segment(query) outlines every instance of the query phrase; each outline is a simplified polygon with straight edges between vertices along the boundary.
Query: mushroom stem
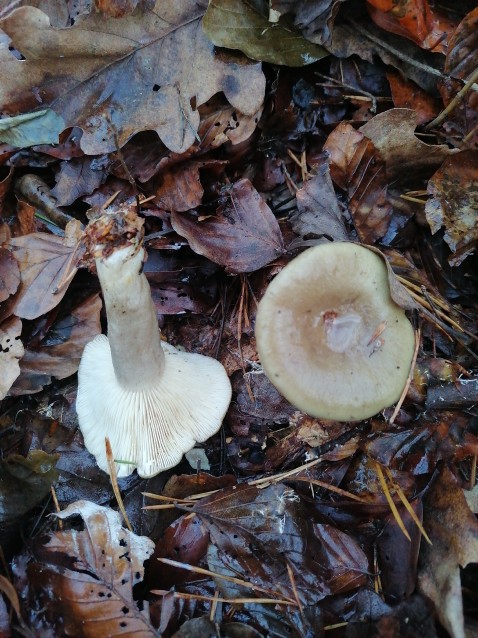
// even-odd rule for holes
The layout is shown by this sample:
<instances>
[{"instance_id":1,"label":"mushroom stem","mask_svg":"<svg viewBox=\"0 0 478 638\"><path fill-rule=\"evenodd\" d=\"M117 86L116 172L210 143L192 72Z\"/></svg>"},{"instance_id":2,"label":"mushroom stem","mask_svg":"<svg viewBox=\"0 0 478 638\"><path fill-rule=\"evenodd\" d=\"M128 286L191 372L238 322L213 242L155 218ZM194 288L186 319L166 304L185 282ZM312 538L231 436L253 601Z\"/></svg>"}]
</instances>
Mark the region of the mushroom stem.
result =
<instances>
[{"instance_id":1,"label":"mushroom stem","mask_svg":"<svg viewBox=\"0 0 478 638\"><path fill-rule=\"evenodd\" d=\"M156 313L151 297L150 286L142 270L145 249L128 246L115 251L107 257L95 259L97 271L103 294L108 320L108 336L115 375L121 387L130 391L148 390L156 385L159 375L163 372L165 364L165 356L162 348Z\"/></svg>"}]
</instances>

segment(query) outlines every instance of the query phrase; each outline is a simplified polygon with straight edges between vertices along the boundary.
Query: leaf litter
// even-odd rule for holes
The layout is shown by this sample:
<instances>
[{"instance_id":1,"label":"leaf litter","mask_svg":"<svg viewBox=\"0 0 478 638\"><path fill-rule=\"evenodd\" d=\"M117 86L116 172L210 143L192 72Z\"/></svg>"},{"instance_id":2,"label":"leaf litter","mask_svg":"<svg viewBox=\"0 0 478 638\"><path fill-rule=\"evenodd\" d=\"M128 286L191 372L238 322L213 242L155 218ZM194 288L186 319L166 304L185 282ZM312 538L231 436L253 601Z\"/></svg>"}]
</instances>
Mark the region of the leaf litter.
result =
<instances>
[{"instance_id":1,"label":"leaf litter","mask_svg":"<svg viewBox=\"0 0 478 638\"><path fill-rule=\"evenodd\" d=\"M6 635L97 635L101 623L105 635L213 636L266 636L377 635L434 638L445 634L459 638L476 633L476 521L464 495L473 503L478 453L476 421L476 123L476 8L458 7L452 15L426 1L392 5L376 0L365 3L216 0L212 3L98 0L92 10L89 3L3 3L0 14L4 76L0 93L2 130L11 134L0 148L0 374L2 446L0 528L5 564L0 580L0 624ZM82 232L92 211L122 205L137 208L145 226L148 259L144 266L162 332L171 344L220 359L232 379L233 399L221 431L195 450L195 469L186 462L151 479L121 478L115 488L134 532L122 526L110 481L84 447L75 412L76 371L84 345L107 327L96 275L82 266ZM271 280L298 252L321 241L362 242L386 257L392 297L406 309L418 330L416 363L402 402L363 422L343 423L312 418L290 406L264 375L256 350L254 327L257 305Z\"/></svg>"}]
</instances>

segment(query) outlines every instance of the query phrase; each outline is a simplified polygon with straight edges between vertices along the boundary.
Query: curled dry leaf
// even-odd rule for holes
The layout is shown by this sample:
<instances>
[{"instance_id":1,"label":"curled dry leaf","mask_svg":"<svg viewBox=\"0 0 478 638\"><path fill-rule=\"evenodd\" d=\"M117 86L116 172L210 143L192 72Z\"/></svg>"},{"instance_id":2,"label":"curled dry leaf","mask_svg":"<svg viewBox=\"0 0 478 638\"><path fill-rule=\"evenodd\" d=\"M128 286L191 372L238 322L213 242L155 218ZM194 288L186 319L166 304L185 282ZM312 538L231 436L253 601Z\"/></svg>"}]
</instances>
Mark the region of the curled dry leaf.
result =
<instances>
[{"instance_id":1,"label":"curled dry leaf","mask_svg":"<svg viewBox=\"0 0 478 638\"><path fill-rule=\"evenodd\" d=\"M449 260L451 265L458 265L475 249L478 238L478 221L476 213L478 209L478 151L474 150L461 152L448 158L428 182L428 192L432 197L427 202L425 208L426 217L433 234L443 227L445 228L444 238L454 254Z\"/></svg>"},{"instance_id":2,"label":"curled dry leaf","mask_svg":"<svg viewBox=\"0 0 478 638\"><path fill-rule=\"evenodd\" d=\"M172 226L177 233L187 239L191 247L196 253L206 256L212 261L223 266L231 273L250 272L260 269L281 255L284 250L282 236L278 222L270 209L248 179L241 179L230 188L225 195L226 202L218 208L217 215L199 221L190 214L181 214L173 211L171 215Z\"/></svg>"},{"instance_id":3,"label":"curled dry leaf","mask_svg":"<svg viewBox=\"0 0 478 638\"><path fill-rule=\"evenodd\" d=\"M115 151L115 131L121 147L136 132L154 129L167 147L176 152L183 152L194 143L199 122L198 106L204 103L214 94L222 91L231 104L242 112L251 115L259 109L264 97L265 79L259 64L217 55L212 44L203 34L201 22L205 7L191 0L178 3L157 2L153 10L126 15L121 18L108 18L96 12L78 17L71 28L53 29L48 16L37 8L28 6L15 9L0 21L0 26L12 40L12 46L26 58L20 61L5 46L0 52L4 80L0 89L0 107L9 115L36 109L39 97L45 107L49 105L65 120L65 126L80 126L83 130L80 145L84 152L91 155Z\"/></svg>"},{"instance_id":4,"label":"curled dry leaf","mask_svg":"<svg viewBox=\"0 0 478 638\"><path fill-rule=\"evenodd\" d=\"M140 612L133 598L133 587L142 581L144 573L143 563L153 552L154 544L149 538L135 535L122 527L120 515L112 509L100 506L88 501L77 501L55 516L63 520L76 515L82 516L84 528L80 530L73 529L54 533L43 546L38 541L32 549L33 560L28 564L26 590L32 615L36 615L36 624L43 623L43 632L48 627L56 635L78 635L78 626L84 638L102 636L116 637L128 635L143 638L152 638L157 635L149 621L147 605Z\"/></svg>"},{"instance_id":5,"label":"curled dry leaf","mask_svg":"<svg viewBox=\"0 0 478 638\"><path fill-rule=\"evenodd\" d=\"M6 396L12 385L20 373L19 359L24 355L24 348L20 338L22 327L22 321L16 317L12 317L4 321L0 326L0 400Z\"/></svg>"},{"instance_id":6,"label":"curled dry leaf","mask_svg":"<svg viewBox=\"0 0 478 638\"><path fill-rule=\"evenodd\" d=\"M360 132L373 142L374 146L380 153L386 164L386 172L389 182L395 180L413 177L414 183L421 173L430 173L434 170L450 155L459 151L455 149L451 149L446 145L429 145L416 138L415 131L417 125L416 114L412 109L391 109L377 115L360 128Z\"/></svg>"},{"instance_id":7,"label":"curled dry leaf","mask_svg":"<svg viewBox=\"0 0 478 638\"><path fill-rule=\"evenodd\" d=\"M387 198L387 179L384 163L380 153L363 133L354 129L349 123L341 122L329 136L323 148L330 154L330 171L332 178L337 185L347 193L349 199L348 204L358 234L361 240L366 243L372 243L385 235L392 215L392 207Z\"/></svg>"}]
</instances>

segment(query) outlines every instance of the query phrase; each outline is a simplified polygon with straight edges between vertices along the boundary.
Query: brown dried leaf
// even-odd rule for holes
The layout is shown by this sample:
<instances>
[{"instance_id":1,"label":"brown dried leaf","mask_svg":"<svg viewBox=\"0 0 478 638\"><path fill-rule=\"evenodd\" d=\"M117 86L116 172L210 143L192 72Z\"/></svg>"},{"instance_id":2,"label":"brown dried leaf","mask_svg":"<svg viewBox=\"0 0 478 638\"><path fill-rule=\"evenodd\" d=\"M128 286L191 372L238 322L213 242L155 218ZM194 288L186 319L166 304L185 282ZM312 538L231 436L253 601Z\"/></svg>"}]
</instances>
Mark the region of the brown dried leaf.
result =
<instances>
[{"instance_id":1,"label":"brown dried leaf","mask_svg":"<svg viewBox=\"0 0 478 638\"><path fill-rule=\"evenodd\" d=\"M22 322L17 317L13 317L3 322L0 326L0 399L3 399L20 373L19 359L24 355L24 349L20 337L22 326Z\"/></svg>"},{"instance_id":2,"label":"brown dried leaf","mask_svg":"<svg viewBox=\"0 0 478 638\"><path fill-rule=\"evenodd\" d=\"M328 137L324 147L330 156L330 173L335 183L348 194L350 211L352 215L355 227L362 242L372 243L385 235L392 215L392 208L387 197L387 180L384 163L379 151L375 148L373 143L366 138L364 134L354 129L349 123L341 122Z\"/></svg>"},{"instance_id":3,"label":"brown dried leaf","mask_svg":"<svg viewBox=\"0 0 478 638\"><path fill-rule=\"evenodd\" d=\"M465 638L464 619L460 574L460 569L471 563L478 563L478 521L469 508L462 490L450 470L445 466L436 482L426 496L425 507L424 525L434 545L423 544L420 555L419 590L434 602L440 621L453 638Z\"/></svg>"},{"instance_id":4,"label":"brown dried leaf","mask_svg":"<svg viewBox=\"0 0 478 638\"><path fill-rule=\"evenodd\" d=\"M264 96L265 82L260 63L249 62L243 57L218 55L203 33L200 22L206 8L191 0L172 3L158 0L152 11L138 12L119 18L108 18L96 12L79 16L72 28L52 29L48 16L34 7L19 7L1 20L0 26L12 40L12 44L26 59L19 61L5 46L0 52L3 74L0 96L0 106L6 114L15 114L36 109L40 98L44 108L50 105L65 120L65 126L80 126L83 130L80 145L85 153L95 155L116 150L115 131L121 146L136 132L153 129L172 151L183 152L194 143L199 122L198 106L204 103L214 94L222 91L233 106L242 112L251 115L258 111Z\"/></svg>"},{"instance_id":5,"label":"brown dried leaf","mask_svg":"<svg viewBox=\"0 0 478 638\"><path fill-rule=\"evenodd\" d=\"M313 604L330 594L349 591L365 583L367 579L368 560L356 541L346 534L329 525L312 524L296 492L282 484L276 484L261 490L253 486L245 485L227 489L202 500L193 509L201 518L211 535L211 541L219 549L219 557L226 567L257 585L293 599L296 593L303 604ZM288 575L286 565L290 565L295 583L295 589Z\"/></svg>"},{"instance_id":6,"label":"brown dried leaf","mask_svg":"<svg viewBox=\"0 0 478 638\"><path fill-rule=\"evenodd\" d=\"M95 8L98 11L108 16L118 18L133 12L138 6L141 11L153 9L156 0L94 0Z\"/></svg>"},{"instance_id":7,"label":"brown dried leaf","mask_svg":"<svg viewBox=\"0 0 478 638\"><path fill-rule=\"evenodd\" d=\"M226 267L228 271L233 273L250 272L260 269L281 255L284 250L282 236L277 220L270 209L248 179L241 179L230 188L226 195L226 202L217 209L217 216L209 217L202 221L189 214L171 213L171 223L176 232L187 239L191 247L196 253L206 256L212 261Z\"/></svg>"},{"instance_id":8,"label":"brown dried leaf","mask_svg":"<svg viewBox=\"0 0 478 638\"><path fill-rule=\"evenodd\" d=\"M390 181L412 177L415 182L422 172L429 173L436 168L450 155L458 151L455 149L451 149L444 145L432 145L426 144L417 138L414 132L417 125L416 113L409 109L396 108L388 110L377 115L360 128L360 132L370 139L385 161L387 177Z\"/></svg>"},{"instance_id":9,"label":"brown dried leaf","mask_svg":"<svg viewBox=\"0 0 478 638\"><path fill-rule=\"evenodd\" d=\"M73 374L77 371L84 348L95 336L101 333L100 314L102 303L98 295L94 295L83 302L71 311L70 315L54 323L40 343L25 349L25 354L20 364L21 373L11 390L11 395L18 395L37 392L52 381L52 377L62 379Z\"/></svg>"},{"instance_id":10,"label":"brown dried leaf","mask_svg":"<svg viewBox=\"0 0 478 638\"><path fill-rule=\"evenodd\" d=\"M106 157L92 158L85 157L62 162L55 187L51 190L51 194L56 200L57 206L66 206L71 204L77 199L85 195L89 195L99 187L106 180L108 161Z\"/></svg>"},{"instance_id":11,"label":"brown dried leaf","mask_svg":"<svg viewBox=\"0 0 478 638\"><path fill-rule=\"evenodd\" d=\"M17 262L10 251L5 248L0 247L0 302L4 301L11 295L15 293L20 283L20 273Z\"/></svg>"},{"instance_id":12,"label":"brown dried leaf","mask_svg":"<svg viewBox=\"0 0 478 638\"><path fill-rule=\"evenodd\" d=\"M398 108L405 108L414 110L416 113L416 120L417 126L431 120L438 115L440 108L440 104L439 100L435 98L424 90L411 80L404 78L402 74L395 70L389 69L386 74L387 79L390 85L394 106Z\"/></svg>"},{"instance_id":13,"label":"brown dried leaf","mask_svg":"<svg viewBox=\"0 0 478 638\"><path fill-rule=\"evenodd\" d=\"M475 248L478 238L478 221L476 213L478 209L478 150L467 150L448 158L428 182L428 193L433 197L426 202L425 213L433 235L442 227L446 228L444 238L454 254L449 260L451 265L459 265Z\"/></svg>"},{"instance_id":14,"label":"brown dried leaf","mask_svg":"<svg viewBox=\"0 0 478 638\"><path fill-rule=\"evenodd\" d=\"M143 562L151 556L155 545L148 537L135 535L122 527L120 515L111 509L86 501L77 501L55 516L63 520L75 515L81 515L84 525L84 530L59 531L53 534L44 546L36 545L34 549L35 560L28 565L29 597L37 602L36 609L43 607L42 612L58 631L55 635L78 635L78 628L81 627L81 636L87 637L133 635L139 638L152 638L157 635L149 620L147 610L139 611L133 599L133 586L141 582L144 572Z\"/></svg>"},{"instance_id":15,"label":"brown dried leaf","mask_svg":"<svg viewBox=\"0 0 478 638\"><path fill-rule=\"evenodd\" d=\"M387 0L367 0L369 7L369 13L376 24L385 30L394 33L411 40L421 47L437 53L446 53L449 34L453 31L455 24L450 21L445 14L429 4L427 0L410 0L396 5Z\"/></svg>"},{"instance_id":16,"label":"brown dried leaf","mask_svg":"<svg viewBox=\"0 0 478 638\"><path fill-rule=\"evenodd\" d=\"M314 175L297 191L296 195L298 212L289 217L292 228L301 238L321 237L325 236L334 240L347 240L348 238L337 197L332 184L328 162L325 160L314 166Z\"/></svg>"},{"instance_id":17,"label":"brown dried leaf","mask_svg":"<svg viewBox=\"0 0 478 638\"><path fill-rule=\"evenodd\" d=\"M72 262L74 257L74 250L63 238L44 233L35 233L30 235L14 238L9 241L9 246L18 262L21 275L21 284L16 296L11 312L24 319L34 319L46 313L60 303L68 287L64 282L75 268Z\"/></svg>"},{"instance_id":18,"label":"brown dried leaf","mask_svg":"<svg viewBox=\"0 0 478 638\"><path fill-rule=\"evenodd\" d=\"M173 210L182 212L195 208L201 204L204 191L200 179L200 168L205 166L206 162L192 161L171 168L161 173L158 177L156 181L154 202L157 206L166 210Z\"/></svg>"}]
</instances>

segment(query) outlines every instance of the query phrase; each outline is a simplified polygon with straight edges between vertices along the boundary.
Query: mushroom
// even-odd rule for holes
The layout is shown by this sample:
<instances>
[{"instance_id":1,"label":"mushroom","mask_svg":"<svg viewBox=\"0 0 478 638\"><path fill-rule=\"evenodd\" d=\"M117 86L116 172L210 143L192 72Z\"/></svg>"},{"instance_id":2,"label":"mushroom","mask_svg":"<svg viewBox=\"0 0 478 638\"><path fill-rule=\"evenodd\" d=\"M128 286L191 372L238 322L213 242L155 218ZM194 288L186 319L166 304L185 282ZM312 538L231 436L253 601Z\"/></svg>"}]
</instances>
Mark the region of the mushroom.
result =
<instances>
[{"instance_id":1,"label":"mushroom","mask_svg":"<svg viewBox=\"0 0 478 638\"><path fill-rule=\"evenodd\" d=\"M100 282L107 314L108 336L98 335L85 347L79 368L77 405L79 424L87 449L95 456L100 469L108 471L105 447L105 437L109 438L119 477L128 475L136 468L141 477L150 477L179 463L184 453L193 448L196 442L203 442L217 432L230 402L231 386L225 370L219 362L210 357L181 351L161 340L150 288L143 270L145 251L142 244L142 220L130 212L119 211L114 214L105 214L88 225L85 235L86 251L94 261Z\"/></svg>"},{"instance_id":2,"label":"mushroom","mask_svg":"<svg viewBox=\"0 0 478 638\"><path fill-rule=\"evenodd\" d=\"M308 249L285 266L271 283L259 304L255 328L257 347L265 374L288 401L311 416L341 421L355 421L370 417L398 400L407 381L414 352L415 339L414 331L403 310L391 297L387 267L383 258L362 245L346 242L333 242Z\"/></svg>"}]
</instances>

